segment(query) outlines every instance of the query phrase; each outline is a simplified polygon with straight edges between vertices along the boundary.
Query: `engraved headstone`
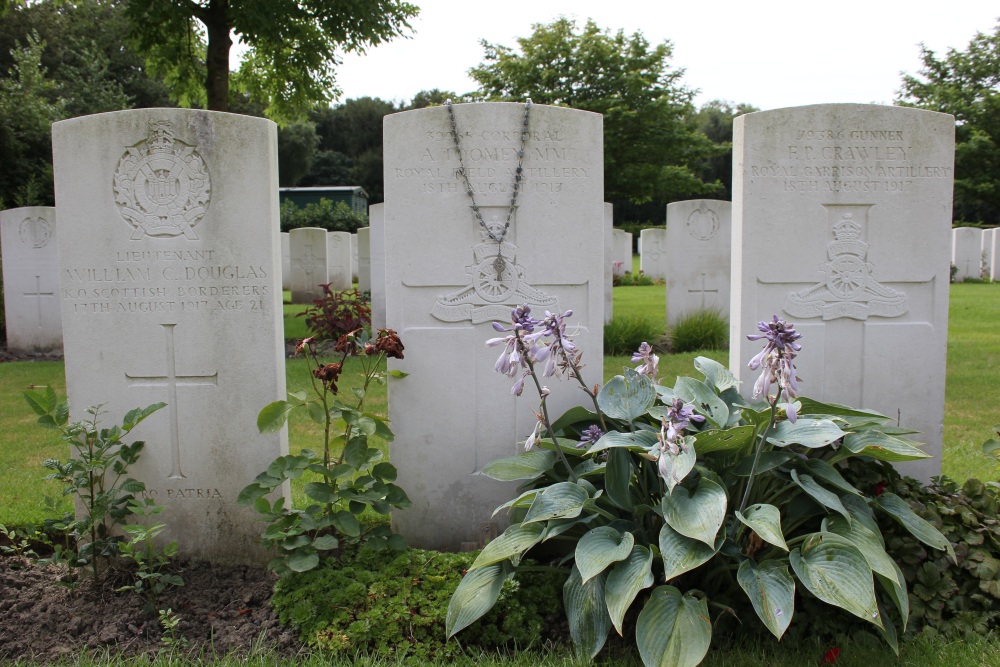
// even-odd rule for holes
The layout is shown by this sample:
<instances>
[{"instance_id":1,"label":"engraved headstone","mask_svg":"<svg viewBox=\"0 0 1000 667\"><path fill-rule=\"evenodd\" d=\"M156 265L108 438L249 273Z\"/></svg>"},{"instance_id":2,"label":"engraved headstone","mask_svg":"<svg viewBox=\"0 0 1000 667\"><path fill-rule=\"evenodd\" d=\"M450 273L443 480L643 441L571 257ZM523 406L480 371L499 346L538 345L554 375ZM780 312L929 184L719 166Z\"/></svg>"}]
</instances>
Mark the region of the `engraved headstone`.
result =
<instances>
[{"instance_id":1,"label":"engraved headstone","mask_svg":"<svg viewBox=\"0 0 1000 667\"><path fill-rule=\"evenodd\" d=\"M55 194L59 208L60 297L64 329L66 382L72 419L84 419L87 406L103 404L108 426L119 422L126 410L159 402L168 404L132 432L147 445L129 473L146 483L145 495L166 508L156 521L164 523L163 541L178 540L181 555L210 561L260 563L271 557L257 543L262 528L254 509L237 505L237 494L277 457L287 453L286 433L261 435L255 423L260 408L285 396L279 245L276 126L269 120L240 115L178 109L141 109L74 118L53 124Z\"/></svg>"},{"instance_id":2,"label":"engraved headstone","mask_svg":"<svg viewBox=\"0 0 1000 667\"><path fill-rule=\"evenodd\" d=\"M329 282L327 231L322 228L299 228L290 230L291 278L291 304L310 304L324 295L320 285Z\"/></svg>"},{"instance_id":3,"label":"engraved headstone","mask_svg":"<svg viewBox=\"0 0 1000 667\"><path fill-rule=\"evenodd\" d=\"M726 319L730 318L731 219L732 205L729 201L698 199L670 203L667 207L666 243L667 323L672 326L683 316L699 310L717 311Z\"/></svg>"},{"instance_id":4,"label":"engraved headstone","mask_svg":"<svg viewBox=\"0 0 1000 667\"><path fill-rule=\"evenodd\" d=\"M900 465L903 472L925 479L940 473L948 312L954 141L953 116L910 108L853 104L832 104L766 111L739 116L734 123L733 255L730 365L748 388L756 377L746 366L761 344L746 339L746 333L756 333L756 323L776 315L796 324L803 348L796 361L803 396L881 411L920 433L912 438L926 443L925 451L936 458Z\"/></svg>"},{"instance_id":5,"label":"engraved headstone","mask_svg":"<svg viewBox=\"0 0 1000 667\"><path fill-rule=\"evenodd\" d=\"M612 268L614 275L620 276L627 272L631 272L632 268L632 251L633 235L620 229L613 229L613 257Z\"/></svg>"},{"instance_id":6,"label":"engraved headstone","mask_svg":"<svg viewBox=\"0 0 1000 667\"><path fill-rule=\"evenodd\" d=\"M613 263L611 259L613 255L614 246L613 235L613 204L605 201L604 208L605 227L604 242L604 283L605 287L604 300L604 309L605 323L609 322L613 316L613 272L612 267Z\"/></svg>"},{"instance_id":7,"label":"engraved headstone","mask_svg":"<svg viewBox=\"0 0 1000 667\"><path fill-rule=\"evenodd\" d=\"M357 274L359 291L363 292L368 291L370 292L372 283L371 278L370 243L370 227L359 228L357 235L358 267Z\"/></svg>"},{"instance_id":8,"label":"engraved headstone","mask_svg":"<svg viewBox=\"0 0 1000 667\"><path fill-rule=\"evenodd\" d=\"M644 275L654 280L662 280L666 278L667 253L666 228L651 228L640 231L640 269Z\"/></svg>"},{"instance_id":9,"label":"engraved headstone","mask_svg":"<svg viewBox=\"0 0 1000 667\"><path fill-rule=\"evenodd\" d=\"M981 277L981 267L983 247L983 230L979 228L969 227L952 228L952 264L957 268L954 277L955 282L961 282L968 278L977 279Z\"/></svg>"},{"instance_id":10,"label":"engraved headstone","mask_svg":"<svg viewBox=\"0 0 1000 667\"><path fill-rule=\"evenodd\" d=\"M331 290L346 290L352 287L351 273L351 233L333 231L327 233L328 255L328 280Z\"/></svg>"},{"instance_id":11,"label":"engraved headstone","mask_svg":"<svg viewBox=\"0 0 1000 667\"><path fill-rule=\"evenodd\" d=\"M384 204L374 204L369 207L370 242L371 294L372 326L374 330L386 327L386 294L385 271L384 218Z\"/></svg>"},{"instance_id":12,"label":"engraved headstone","mask_svg":"<svg viewBox=\"0 0 1000 667\"><path fill-rule=\"evenodd\" d=\"M485 341L498 335L490 322L509 322L512 308L527 303L535 316L572 309L567 329L574 332L587 366L584 379L596 383L603 374L602 337L604 312L604 236L602 120L600 114L540 105L530 106L529 130L522 134L525 104L483 103L454 106L460 148L456 148L446 107L434 107L388 115L384 121L385 155L385 277L388 326L398 331L406 347L405 360L390 360L390 367L410 374L389 384L389 417L396 435L390 455L400 474L397 483L409 493L413 507L394 516L394 525L417 547L454 550L466 542L478 542L492 522L505 523L505 515L491 516L497 506L513 497L517 488L476 474L492 459L517 453L535 425L538 400L528 389L520 399L511 395L513 380L493 371L500 349L485 347ZM555 415L586 398L580 390L567 386L553 389L549 410ZM512 191L522 138L524 147L522 192L511 209ZM460 155L484 223L478 222L460 168Z\"/></svg>"},{"instance_id":13,"label":"engraved headstone","mask_svg":"<svg viewBox=\"0 0 1000 667\"><path fill-rule=\"evenodd\" d=\"M46 354L60 353L62 349L62 329L58 290L59 271L56 238L56 209L52 207L26 207L0 211L0 249L2 256L5 321L8 350L12 352Z\"/></svg>"},{"instance_id":14,"label":"engraved headstone","mask_svg":"<svg viewBox=\"0 0 1000 667\"><path fill-rule=\"evenodd\" d=\"M281 232L280 235L282 266L282 290L291 290L291 260L290 237L288 232Z\"/></svg>"}]
</instances>

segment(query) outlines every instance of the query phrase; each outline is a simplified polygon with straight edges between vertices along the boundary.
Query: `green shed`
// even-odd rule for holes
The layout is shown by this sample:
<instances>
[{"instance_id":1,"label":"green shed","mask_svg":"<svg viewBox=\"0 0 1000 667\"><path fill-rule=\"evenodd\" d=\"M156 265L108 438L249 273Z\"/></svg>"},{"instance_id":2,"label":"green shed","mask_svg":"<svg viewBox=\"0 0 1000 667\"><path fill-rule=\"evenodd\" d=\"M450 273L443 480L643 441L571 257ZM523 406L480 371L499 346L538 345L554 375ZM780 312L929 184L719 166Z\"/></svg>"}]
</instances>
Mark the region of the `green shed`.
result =
<instances>
[{"instance_id":1,"label":"green shed","mask_svg":"<svg viewBox=\"0 0 1000 667\"><path fill-rule=\"evenodd\" d=\"M353 211L367 215L368 211L368 196L365 190L360 186L316 186L314 187L289 187L279 188L279 203L283 204L287 200L292 201L297 207L302 208L309 204L318 202L322 199L328 199L335 203L344 201Z\"/></svg>"}]
</instances>

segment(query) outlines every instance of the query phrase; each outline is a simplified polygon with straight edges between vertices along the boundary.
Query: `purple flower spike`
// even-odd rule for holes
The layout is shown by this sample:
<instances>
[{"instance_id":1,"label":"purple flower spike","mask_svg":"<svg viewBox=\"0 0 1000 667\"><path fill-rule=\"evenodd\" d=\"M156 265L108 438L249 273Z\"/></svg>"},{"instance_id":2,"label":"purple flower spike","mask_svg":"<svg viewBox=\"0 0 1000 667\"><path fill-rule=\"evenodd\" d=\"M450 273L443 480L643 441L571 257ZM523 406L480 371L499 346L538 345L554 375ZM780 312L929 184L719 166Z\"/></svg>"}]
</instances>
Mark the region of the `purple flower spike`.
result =
<instances>
[{"instance_id":1,"label":"purple flower spike","mask_svg":"<svg viewBox=\"0 0 1000 667\"><path fill-rule=\"evenodd\" d=\"M753 397L768 396L772 384L777 384L785 399L790 399L785 405L787 418L794 423L797 415L792 401L798 393L798 380L793 362L797 354L803 348L796 341L802 336L792 325L774 315L771 322L762 321L758 323L759 334L747 335L748 340L767 340L764 348L749 361L748 366L751 370L761 369L761 373L754 385Z\"/></svg>"}]
</instances>

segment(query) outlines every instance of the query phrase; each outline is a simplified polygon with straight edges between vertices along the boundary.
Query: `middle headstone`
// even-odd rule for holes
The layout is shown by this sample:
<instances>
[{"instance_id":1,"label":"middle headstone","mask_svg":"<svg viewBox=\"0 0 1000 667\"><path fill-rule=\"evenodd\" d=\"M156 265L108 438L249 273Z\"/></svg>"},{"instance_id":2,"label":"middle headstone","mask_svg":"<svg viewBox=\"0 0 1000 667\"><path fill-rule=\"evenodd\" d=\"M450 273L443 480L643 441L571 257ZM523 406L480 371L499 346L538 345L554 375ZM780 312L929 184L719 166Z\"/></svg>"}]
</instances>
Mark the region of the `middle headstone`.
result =
<instances>
[{"instance_id":1,"label":"middle headstone","mask_svg":"<svg viewBox=\"0 0 1000 667\"><path fill-rule=\"evenodd\" d=\"M651 228L640 231L640 269L644 275L654 280L664 280L667 272L666 259L667 255L666 228Z\"/></svg>"},{"instance_id":2,"label":"middle headstone","mask_svg":"<svg viewBox=\"0 0 1000 667\"><path fill-rule=\"evenodd\" d=\"M613 275L620 276L632 270L632 247L633 235L620 229L613 229L613 243L614 245L612 265Z\"/></svg>"},{"instance_id":3,"label":"middle headstone","mask_svg":"<svg viewBox=\"0 0 1000 667\"><path fill-rule=\"evenodd\" d=\"M327 231L322 228L295 228L289 232L290 244L291 304L312 304L314 300L324 296L320 285L328 282L329 267L328 258Z\"/></svg>"},{"instance_id":4,"label":"middle headstone","mask_svg":"<svg viewBox=\"0 0 1000 667\"><path fill-rule=\"evenodd\" d=\"M534 316L573 309L567 324L584 356L586 382L600 382L603 367L604 235L602 119L599 114L556 107L510 103L456 104L454 135L447 107L433 107L390 115L384 119L385 173L384 231L387 326L398 331L406 348L404 361L391 360L390 367L410 374L389 384L389 414L395 436L390 457L400 473L397 482L410 496L413 507L394 516L394 525L416 547L454 550L464 543L479 542L492 522L504 523L505 516L491 517L494 509L514 496L516 487L476 475L492 459L515 454L536 423L537 398L528 388L520 399L511 395L513 380L493 371L500 348L486 348L485 341L498 335L490 322L510 323L512 308L528 303ZM551 381L550 413L556 415L586 398L580 390ZM519 155L523 149L522 190L512 207ZM527 112L529 128L521 130Z\"/></svg>"},{"instance_id":5,"label":"middle headstone","mask_svg":"<svg viewBox=\"0 0 1000 667\"><path fill-rule=\"evenodd\" d=\"M56 209L52 207L27 207L0 211L0 249L2 253L2 263L5 319L8 350L12 352L49 354L62 352L63 342L58 283L59 277L58 254L56 244Z\"/></svg>"},{"instance_id":6,"label":"middle headstone","mask_svg":"<svg viewBox=\"0 0 1000 667\"><path fill-rule=\"evenodd\" d=\"M327 234L328 250L328 280L331 290L349 290L352 285L351 233L347 232L332 231Z\"/></svg>"},{"instance_id":7,"label":"middle headstone","mask_svg":"<svg viewBox=\"0 0 1000 667\"><path fill-rule=\"evenodd\" d=\"M370 227L363 227L358 230L357 235L357 254L358 264L357 274L359 291L363 292L372 290L370 251Z\"/></svg>"},{"instance_id":8,"label":"middle headstone","mask_svg":"<svg viewBox=\"0 0 1000 667\"><path fill-rule=\"evenodd\" d=\"M984 245L983 240L983 230L975 227L961 227L952 229L952 239L953 243L952 256L952 263L955 267L954 282L961 282L968 278L977 279L981 277L982 254Z\"/></svg>"},{"instance_id":9,"label":"middle headstone","mask_svg":"<svg viewBox=\"0 0 1000 667\"><path fill-rule=\"evenodd\" d=\"M727 201L699 199L668 203L666 232L667 262L667 326L675 324L683 315L700 310L713 310L729 319L731 255L731 230L732 204Z\"/></svg>"}]
</instances>

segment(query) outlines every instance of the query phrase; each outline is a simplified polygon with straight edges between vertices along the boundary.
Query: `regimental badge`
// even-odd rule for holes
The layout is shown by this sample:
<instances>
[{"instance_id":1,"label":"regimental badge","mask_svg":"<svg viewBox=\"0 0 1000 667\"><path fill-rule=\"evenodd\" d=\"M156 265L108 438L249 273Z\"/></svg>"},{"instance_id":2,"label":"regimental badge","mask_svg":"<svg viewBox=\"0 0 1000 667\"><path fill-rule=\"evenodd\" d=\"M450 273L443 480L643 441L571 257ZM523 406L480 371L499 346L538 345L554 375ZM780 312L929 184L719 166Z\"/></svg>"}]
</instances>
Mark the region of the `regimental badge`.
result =
<instances>
[{"instance_id":1,"label":"regimental badge","mask_svg":"<svg viewBox=\"0 0 1000 667\"><path fill-rule=\"evenodd\" d=\"M194 227L201 221L208 209L210 198L210 180L207 168L196 148L177 139L170 122L162 120L150 122L147 138L128 148L120 160L114 176L115 201L123 218L134 230L131 239L137 240L147 236L161 238L183 236L189 239L198 239Z\"/></svg>"},{"instance_id":2,"label":"regimental badge","mask_svg":"<svg viewBox=\"0 0 1000 667\"><path fill-rule=\"evenodd\" d=\"M698 209L694 210L688 217L686 221L686 227L690 235L694 238L701 241L706 241L714 238L719 230L720 224L719 218L715 211L708 207L705 202L701 202Z\"/></svg>"},{"instance_id":3,"label":"regimental badge","mask_svg":"<svg viewBox=\"0 0 1000 667\"><path fill-rule=\"evenodd\" d=\"M34 218L29 217L23 220L18 229L20 240L35 249L39 249L45 247L50 241L52 232L50 223L42 217Z\"/></svg>"}]
</instances>

